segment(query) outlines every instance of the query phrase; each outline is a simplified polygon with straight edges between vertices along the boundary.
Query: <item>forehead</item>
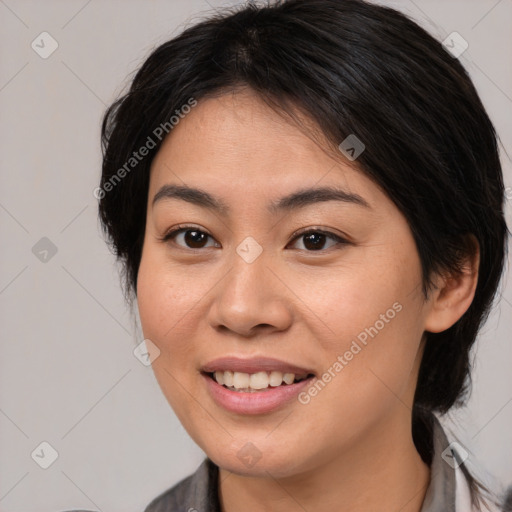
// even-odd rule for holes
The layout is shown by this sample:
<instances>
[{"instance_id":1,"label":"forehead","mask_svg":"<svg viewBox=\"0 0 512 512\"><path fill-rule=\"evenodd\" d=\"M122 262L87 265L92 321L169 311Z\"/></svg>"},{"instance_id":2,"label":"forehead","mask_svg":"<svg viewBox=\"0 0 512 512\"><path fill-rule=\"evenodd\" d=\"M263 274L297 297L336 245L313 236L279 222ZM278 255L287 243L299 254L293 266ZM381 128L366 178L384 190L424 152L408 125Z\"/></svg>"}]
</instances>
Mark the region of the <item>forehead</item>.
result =
<instances>
[{"instance_id":1,"label":"forehead","mask_svg":"<svg viewBox=\"0 0 512 512\"><path fill-rule=\"evenodd\" d=\"M165 139L152 163L149 196L153 197L165 184L186 185L208 190L218 197L224 197L243 202L258 198L280 197L293 190L320 186L342 188L345 192L362 195L371 204L381 199L382 193L374 183L340 154L335 156L318 143L319 130L312 121L306 119L302 129L273 110L255 92L246 91L201 100L188 114L184 116Z\"/></svg>"}]
</instances>

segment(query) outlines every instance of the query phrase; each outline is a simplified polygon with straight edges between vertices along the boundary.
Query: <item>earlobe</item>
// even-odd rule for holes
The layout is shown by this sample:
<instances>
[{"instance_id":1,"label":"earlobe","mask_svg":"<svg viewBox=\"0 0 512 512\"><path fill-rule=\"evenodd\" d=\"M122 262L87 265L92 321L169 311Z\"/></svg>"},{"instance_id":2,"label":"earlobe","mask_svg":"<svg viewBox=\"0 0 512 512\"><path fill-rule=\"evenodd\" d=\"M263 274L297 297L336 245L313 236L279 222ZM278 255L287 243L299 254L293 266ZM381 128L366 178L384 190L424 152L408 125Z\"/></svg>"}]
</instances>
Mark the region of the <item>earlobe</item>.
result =
<instances>
[{"instance_id":1,"label":"earlobe","mask_svg":"<svg viewBox=\"0 0 512 512\"><path fill-rule=\"evenodd\" d=\"M473 300L478 281L480 256L478 243L476 239L473 235L469 235L474 247L473 253L468 255L464 261L460 272L444 274L436 276L435 287L430 298L430 310L425 321L425 331L434 333L441 332L449 328L457 322L469 308Z\"/></svg>"}]
</instances>

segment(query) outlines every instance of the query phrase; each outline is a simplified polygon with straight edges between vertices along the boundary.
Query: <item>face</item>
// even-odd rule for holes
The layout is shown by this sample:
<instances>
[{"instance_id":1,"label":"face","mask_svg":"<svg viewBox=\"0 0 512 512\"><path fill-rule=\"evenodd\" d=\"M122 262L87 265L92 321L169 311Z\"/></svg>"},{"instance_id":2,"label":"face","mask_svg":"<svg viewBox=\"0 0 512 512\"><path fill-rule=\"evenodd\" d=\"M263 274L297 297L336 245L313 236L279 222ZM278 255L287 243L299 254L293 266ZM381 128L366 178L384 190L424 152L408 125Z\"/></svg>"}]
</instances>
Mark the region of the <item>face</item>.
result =
<instances>
[{"instance_id":1,"label":"face","mask_svg":"<svg viewBox=\"0 0 512 512\"><path fill-rule=\"evenodd\" d=\"M152 366L165 396L191 437L219 467L242 474L288 476L329 463L359 445L377 439L382 427L396 421L410 422L410 409L403 404L412 404L421 352L421 340L430 306L421 293L421 264L410 229L403 215L381 190L340 153L337 159L247 91L201 101L174 128L154 159L151 169L145 237L137 284L138 304L143 333L160 351ZM220 383L210 376L215 370Z\"/></svg>"}]
</instances>

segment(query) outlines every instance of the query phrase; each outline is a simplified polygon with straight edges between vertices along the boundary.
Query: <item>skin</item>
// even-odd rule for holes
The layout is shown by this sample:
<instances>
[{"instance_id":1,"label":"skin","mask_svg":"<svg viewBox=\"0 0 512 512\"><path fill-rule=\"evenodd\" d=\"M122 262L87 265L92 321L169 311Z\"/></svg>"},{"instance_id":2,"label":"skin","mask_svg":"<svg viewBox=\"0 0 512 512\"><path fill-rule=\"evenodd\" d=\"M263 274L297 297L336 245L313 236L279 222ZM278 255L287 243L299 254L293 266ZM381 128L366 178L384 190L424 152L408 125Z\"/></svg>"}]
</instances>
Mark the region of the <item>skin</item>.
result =
<instances>
[{"instance_id":1,"label":"skin","mask_svg":"<svg viewBox=\"0 0 512 512\"><path fill-rule=\"evenodd\" d=\"M340 154L336 159L298 128L273 111L249 90L201 101L168 135L152 164L145 236L137 286L138 305L143 332L161 351L152 368L164 394L190 436L220 468L219 492L223 511L384 511L419 512L431 475L415 448L411 433L411 410L425 331L439 332L451 326L469 307L476 287L478 260L468 261L466 272L457 276L435 276L435 287L427 301L421 292L421 264L411 232L403 215L379 187ZM307 405L295 400L274 412L248 416L225 411L212 400L199 370L204 364L220 356L269 356L310 369L321 376L366 328L372 326L396 302L403 308ZM332 185L362 196L370 207L328 200L286 213L269 214L267 203L302 188ZM164 199L152 205L153 196L166 183L203 189L226 203L232 211L226 216L180 199ZM165 242L161 240L167 232L185 223L208 234L201 249L190 249L183 234ZM292 237L299 228L309 232L319 228L347 239L342 245L326 237L322 250L312 250L305 237ZM236 253L237 246L250 235L264 250L250 265ZM250 468L236 453L250 441L262 457Z\"/></svg>"}]
</instances>

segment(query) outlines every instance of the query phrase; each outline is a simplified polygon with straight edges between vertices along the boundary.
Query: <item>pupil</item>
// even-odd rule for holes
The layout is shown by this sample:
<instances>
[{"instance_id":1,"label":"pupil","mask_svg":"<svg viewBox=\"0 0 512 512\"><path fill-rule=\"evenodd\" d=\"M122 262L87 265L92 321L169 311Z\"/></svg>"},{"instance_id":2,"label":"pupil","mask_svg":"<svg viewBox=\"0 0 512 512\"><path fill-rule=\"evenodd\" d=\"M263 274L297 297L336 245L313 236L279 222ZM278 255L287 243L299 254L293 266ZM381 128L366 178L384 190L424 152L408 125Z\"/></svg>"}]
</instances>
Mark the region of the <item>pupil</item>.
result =
<instances>
[{"instance_id":1,"label":"pupil","mask_svg":"<svg viewBox=\"0 0 512 512\"><path fill-rule=\"evenodd\" d=\"M320 233L311 233L306 235L305 236L305 242L304 244L306 248L310 248L314 250L317 250L322 248L325 242L325 235L324 235ZM308 247L308 243L312 243L312 247Z\"/></svg>"},{"instance_id":2,"label":"pupil","mask_svg":"<svg viewBox=\"0 0 512 512\"><path fill-rule=\"evenodd\" d=\"M206 240L206 234L196 230L188 230L185 234L185 242L192 248L200 248L205 244L201 243Z\"/></svg>"}]
</instances>

